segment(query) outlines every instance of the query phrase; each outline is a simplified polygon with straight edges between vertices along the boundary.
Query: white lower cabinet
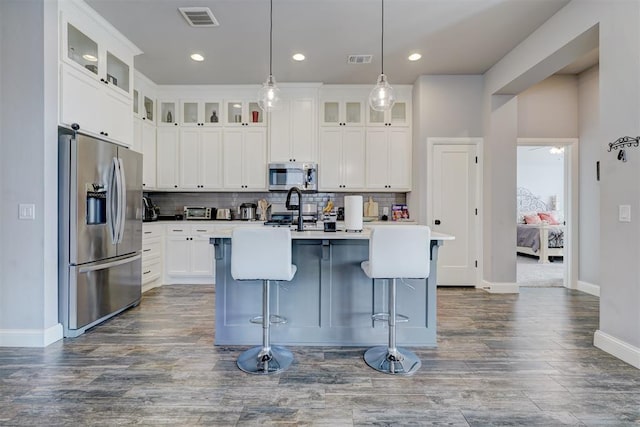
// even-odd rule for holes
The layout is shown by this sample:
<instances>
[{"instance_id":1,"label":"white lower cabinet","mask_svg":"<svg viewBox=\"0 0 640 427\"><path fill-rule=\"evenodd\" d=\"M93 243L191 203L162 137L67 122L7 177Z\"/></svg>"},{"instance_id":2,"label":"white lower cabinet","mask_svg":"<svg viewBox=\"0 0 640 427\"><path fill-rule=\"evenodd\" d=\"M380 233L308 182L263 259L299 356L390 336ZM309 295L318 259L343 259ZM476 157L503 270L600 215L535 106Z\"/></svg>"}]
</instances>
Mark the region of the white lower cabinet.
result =
<instances>
[{"instance_id":1,"label":"white lower cabinet","mask_svg":"<svg viewBox=\"0 0 640 427\"><path fill-rule=\"evenodd\" d=\"M214 282L214 250L207 237L201 237L205 234L211 234L214 230L214 225L206 224L198 224L179 223L166 226L165 277L165 283L169 284L190 283L197 284Z\"/></svg>"},{"instance_id":2,"label":"white lower cabinet","mask_svg":"<svg viewBox=\"0 0 640 427\"><path fill-rule=\"evenodd\" d=\"M161 285L162 281L162 243L164 231L163 226L159 224L145 223L143 225L142 252L142 293Z\"/></svg>"}]
</instances>

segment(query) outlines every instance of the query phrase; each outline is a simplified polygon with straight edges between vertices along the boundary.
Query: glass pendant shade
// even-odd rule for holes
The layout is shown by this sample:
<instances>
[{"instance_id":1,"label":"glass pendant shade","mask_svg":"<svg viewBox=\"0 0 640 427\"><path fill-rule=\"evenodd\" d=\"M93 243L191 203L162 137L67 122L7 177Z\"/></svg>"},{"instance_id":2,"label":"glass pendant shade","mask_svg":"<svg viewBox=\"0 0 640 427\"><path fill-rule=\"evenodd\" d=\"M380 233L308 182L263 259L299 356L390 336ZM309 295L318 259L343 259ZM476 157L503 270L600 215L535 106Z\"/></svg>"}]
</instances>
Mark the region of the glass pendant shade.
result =
<instances>
[{"instance_id":1,"label":"glass pendant shade","mask_svg":"<svg viewBox=\"0 0 640 427\"><path fill-rule=\"evenodd\" d=\"M385 75L386 74L380 74L378 78L377 83L370 93L369 98L369 104L372 109L376 111L385 111L390 110L395 102L395 96L393 88L389 84Z\"/></svg>"},{"instance_id":2,"label":"glass pendant shade","mask_svg":"<svg viewBox=\"0 0 640 427\"><path fill-rule=\"evenodd\" d=\"M267 79L260 90L258 100L259 107L264 111L267 112L280 109L281 107L280 89L276 86L276 82L271 74Z\"/></svg>"}]
</instances>

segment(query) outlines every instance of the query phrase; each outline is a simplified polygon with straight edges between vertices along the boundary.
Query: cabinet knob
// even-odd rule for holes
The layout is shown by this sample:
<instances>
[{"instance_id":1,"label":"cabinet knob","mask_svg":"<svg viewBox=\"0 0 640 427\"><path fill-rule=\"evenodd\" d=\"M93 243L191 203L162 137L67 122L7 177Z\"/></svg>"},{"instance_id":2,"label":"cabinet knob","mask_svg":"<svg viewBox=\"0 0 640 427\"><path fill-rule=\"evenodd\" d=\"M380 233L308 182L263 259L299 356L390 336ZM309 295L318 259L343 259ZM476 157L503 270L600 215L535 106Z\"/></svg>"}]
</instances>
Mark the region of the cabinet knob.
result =
<instances>
[{"instance_id":1,"label":"cabinet knob","mask_svg":"<svg viewBox=\"0 0 640 427\"><path fill-rule=\"evenodd\" d=\"M174 123L174 126L177 126L178 124L179 123Z\"/></svg>"},{"instance_id":2,"label":"cabinet knob","mask_svg":"<svg viewBox=\"0 0 640 427\"><path fill-rule=\"evenodd\" d=\"M174 184L174 188L177 188L179 186L175 185Z\"/></svg>"},{"instance_id":3,"label":"cabinet knob","mask_svg":"<svg viewBox=\"0 0 640 427\"><path fill-rule=\"evenodd\" d=\"M442 222L438 219L437 219L434 221L435 225L440 225L441 223Z\"/></svg>"}]
</instances>

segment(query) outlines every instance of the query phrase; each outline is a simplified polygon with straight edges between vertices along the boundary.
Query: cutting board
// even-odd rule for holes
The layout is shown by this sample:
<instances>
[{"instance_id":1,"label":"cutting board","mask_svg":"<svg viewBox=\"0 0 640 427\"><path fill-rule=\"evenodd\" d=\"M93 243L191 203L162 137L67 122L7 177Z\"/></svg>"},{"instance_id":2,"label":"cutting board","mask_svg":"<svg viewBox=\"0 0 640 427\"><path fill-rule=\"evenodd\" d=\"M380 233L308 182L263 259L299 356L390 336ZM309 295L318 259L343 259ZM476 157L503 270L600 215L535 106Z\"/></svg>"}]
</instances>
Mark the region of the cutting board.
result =
<instances>
[{"instance_id":1,"label":"cutting board","mask_svg":"<svg viewBox=\"0 0 640 427\"><path fill-rule=\"evenodd\" d=\"M364 203L364 216L367 217L378 217L379 212L378 211L378 203L373 201L373 198L370 196L368 201Z\"/></svg>"}]
</instances>

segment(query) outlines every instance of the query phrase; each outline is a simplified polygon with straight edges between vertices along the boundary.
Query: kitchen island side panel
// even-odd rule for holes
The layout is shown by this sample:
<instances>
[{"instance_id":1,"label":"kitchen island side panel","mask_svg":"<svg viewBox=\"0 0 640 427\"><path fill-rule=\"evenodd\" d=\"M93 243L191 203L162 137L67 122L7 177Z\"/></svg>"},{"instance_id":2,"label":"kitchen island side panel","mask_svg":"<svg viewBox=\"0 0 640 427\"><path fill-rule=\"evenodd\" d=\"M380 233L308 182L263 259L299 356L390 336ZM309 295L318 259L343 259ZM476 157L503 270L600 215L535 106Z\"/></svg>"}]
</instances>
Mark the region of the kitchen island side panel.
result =
<instances>
[{"instance_id":1,"label":"kitchen island side panel","mask_svg":"<svg viewBox=\"0 0 640 427\"><path fill-rule=\"evenodd\" d=\"M278 314L287 318L287 324L274 324L271 329L272 344L297 345L325 345L358 346L384 345L387 341L387 327L385 322L373 322L370 317L374 313L386 311L388 294L386 281L370 280L360 268L360 263L368 258L368 240L342 239L317 239L309 240L300 239L292 241L292 257L297 269L294 279L271 287L271 305L273 314ZM258 345L262 338L262 328L257 324L250 323L249 319L260 314L262 293L261 281L235 281L231 276L231 240L227 238L215 238L216 288L216 312L215 345ZM435 264L437 260L437 241L432 241L432 274L428 280L405 280L406 286L399 282L398 291L398 312L409 316L411 321L398 325L398 343L405 346L436 346L435 301Z\"/></svg>"}]
</instances>

